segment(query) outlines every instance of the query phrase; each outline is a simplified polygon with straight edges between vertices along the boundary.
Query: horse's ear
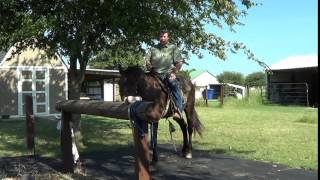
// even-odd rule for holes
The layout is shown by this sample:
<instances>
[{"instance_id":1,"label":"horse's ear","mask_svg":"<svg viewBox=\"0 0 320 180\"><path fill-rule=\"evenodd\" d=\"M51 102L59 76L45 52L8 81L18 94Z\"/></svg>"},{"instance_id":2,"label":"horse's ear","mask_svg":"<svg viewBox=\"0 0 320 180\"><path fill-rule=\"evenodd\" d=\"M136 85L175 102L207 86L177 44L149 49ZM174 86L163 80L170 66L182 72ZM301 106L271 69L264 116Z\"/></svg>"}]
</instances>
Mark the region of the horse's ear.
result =
<instances>
[{"instance_id":1,"label":"horse's ear","mask_svg":"<svg viewBox=\"0 0 320 180\"><path fill-rule=\"evenodd\" d=\"M118 65L118 69L120 73L121 74L122 74L124 70L123 69L120 63Z\"/></svg>"}]
</instances>

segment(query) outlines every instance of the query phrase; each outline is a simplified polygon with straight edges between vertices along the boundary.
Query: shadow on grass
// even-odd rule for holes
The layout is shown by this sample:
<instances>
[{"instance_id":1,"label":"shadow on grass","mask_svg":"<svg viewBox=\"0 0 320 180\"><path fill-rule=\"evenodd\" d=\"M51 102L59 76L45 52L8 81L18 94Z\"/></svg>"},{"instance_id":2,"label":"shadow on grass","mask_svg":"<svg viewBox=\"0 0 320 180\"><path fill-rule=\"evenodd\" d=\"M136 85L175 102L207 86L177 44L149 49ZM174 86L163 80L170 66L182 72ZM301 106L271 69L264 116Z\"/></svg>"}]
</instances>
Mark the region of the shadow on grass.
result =
<instances>
[{"instance_id":1,"label":"shadow on grass","mask_svg":"<svg viewBox=\"0 0 320 180\"><path fill-rule=\"evenodd\" d=\"M81 127L82 139L84 147L80 148L80 152L95 151L104 150L104 151L124 146L131 145L133 141L130 126L130 122L126 121L94 116L84 116L81 121ZM57 121L45 120L37 120L35 123L35 142L36 154L39 155L60 156L60 132L56 128ZM22 154L29 155L29 154L26 148L26 141L25 121L12 121L8 122L1 122L0 130L1 136L0 138L1 148L6 150L8 153L12 152L12 154ZM254 153L254 151L242 151L235 149L211 149L209 152L217 154L225 154L232 151L238 154L245 154ZM206 147L211 146L208 144L204 144L195 140L193 143Z\"/></svg>"},{"instance_id":2,"label":"shadow on grass","mask_svg":"<svg viewBox=\"0 0 320 180\"><path fill-rule=\"evenodd\" d=\"M118 144L121 142L127 142L132 139L129 133L121 133L116 130L122 129L126 129L126 131L131 132L129 128L129 121L122 121L111 119L102 119L98 117L91 117L89 118L83 118L82 123L82 131L83 141L87 149L104 149L106 144L115 143L113 144ZM29 155L26 144L26 124L25 120L13 120L0 121L0 156L14 156L18 154L21 155ZM35 150L37 155L41 155L57 156L61 154L60 149L60 131L56 129L57 121L41 119L35 121Z\"/></svg>"},{"instance_id":3,"label":"shadow on grass","mask_svg":"<svg viewBox=\"0 0 320 180\"><path fill-rule=\"evenodd\" d=\"M13 121L0 122L0 138L1 148L5 150L7 154L30 154L27 149L26 140L26 122L23 120L11 120ZM56 122L52 121L42 120L35 120L35 144L36 154L46 154L48 151L52 154L59 154L57 147L59 139L59 132L56 128Z\"/></svg>"},{"instance_id":4,"label":"shadow on grass","mask_svg":"<svg viewBox=\"0 0 320 180\"><path fill-rule=\"evenodd\" d=\"M239 150L235 148L210 148L212 149L208 149L207 151L214 154L233 154L246 155L251 154L257 152L254 150ZM198 141L194 141L193 144L195 144L197 146L208 147L212 146L212 144L206 143L201 142L197 140Z\"/></svg>"}]
</instances>

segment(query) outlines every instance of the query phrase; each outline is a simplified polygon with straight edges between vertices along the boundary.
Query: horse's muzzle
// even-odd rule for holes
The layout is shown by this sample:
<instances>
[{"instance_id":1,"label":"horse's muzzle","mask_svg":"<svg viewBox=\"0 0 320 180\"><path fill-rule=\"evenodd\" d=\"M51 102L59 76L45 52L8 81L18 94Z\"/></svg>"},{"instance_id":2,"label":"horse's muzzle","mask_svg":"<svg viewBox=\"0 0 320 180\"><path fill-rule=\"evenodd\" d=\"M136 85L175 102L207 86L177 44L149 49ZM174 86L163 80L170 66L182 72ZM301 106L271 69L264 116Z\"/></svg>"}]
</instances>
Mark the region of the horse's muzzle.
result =
<instances>
[{"instance_id":1,"label":"horse's muzzle","mask_svg":"<svg viewBox=\"0 0 320 180\"><path fill-rule=\"evenodd\" d=\"M140 96L126 96L124 99L125 102L130 104L135 102L138 101L142 101L142 97Z\"/></svg>"}]
</instances>

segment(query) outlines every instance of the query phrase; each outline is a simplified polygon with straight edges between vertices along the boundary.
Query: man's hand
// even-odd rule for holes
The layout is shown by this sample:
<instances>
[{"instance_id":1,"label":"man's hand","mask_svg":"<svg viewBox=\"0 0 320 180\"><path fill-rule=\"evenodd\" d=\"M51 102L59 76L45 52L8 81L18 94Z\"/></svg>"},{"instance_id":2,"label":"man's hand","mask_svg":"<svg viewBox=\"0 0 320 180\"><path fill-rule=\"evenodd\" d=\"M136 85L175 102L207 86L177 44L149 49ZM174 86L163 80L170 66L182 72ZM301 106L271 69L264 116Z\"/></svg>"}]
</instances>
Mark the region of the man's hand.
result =
<instances>
[{"instance_id":1,"label":"man's hand","mask_svg":"<svg viewBox=\"0 0 320 180\"><path fill-rule=\"evenodd\" d=\"M175 64L175 70L176 72L175 73L179 72L183 64L183 60L178 62Z\"/></svg>"},{"instance_id":2,"label":"man's hand","mask_svg":"<svg viewBox=\"0 0 320 180\"><path fill-rule=\"evenodd\" d=\"M176 79L176 77L175 73L170 73L169 79L171 80Z\"/></svg>"}]
</instances>

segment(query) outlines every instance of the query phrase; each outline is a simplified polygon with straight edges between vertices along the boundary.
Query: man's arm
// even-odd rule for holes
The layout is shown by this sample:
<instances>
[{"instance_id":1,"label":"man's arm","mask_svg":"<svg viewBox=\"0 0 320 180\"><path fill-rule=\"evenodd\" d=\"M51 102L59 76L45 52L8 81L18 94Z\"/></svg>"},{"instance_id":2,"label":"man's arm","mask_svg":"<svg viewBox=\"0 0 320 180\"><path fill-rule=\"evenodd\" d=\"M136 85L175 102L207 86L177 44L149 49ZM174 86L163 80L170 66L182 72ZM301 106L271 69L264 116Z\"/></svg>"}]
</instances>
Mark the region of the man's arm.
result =
<instances>
[{"instance_id":1,"label":"man's arm","mask_svg":"<svg viewBox=\"0 0 320 180\"><path fill-rule=\"evenodd\" d=\"M152 65L150 61L151 57L151 50L149 50L149 51L145 57L144 60L144 66L148 72L149 71L150 71L152 67Z\"/></svg>"},{"instance_id":2,"label":"man's arm","mask_svg":"<svg viewBox=\"0 0 320 180\"><path fill-rule=\"evenodd\" d=\"M171 72L170 75L169 79L176 79L176 74L180 71L183 64L183 61L180 61L176 62L174 67L173 67Z\"/></svg>"},{"instance_id":3,"label":"man's arm","mask_svg":"<svg viewBox=\"0 0 320 180\"><path fill-rule=\"evenodd\" d=\"M183 61L178 61L175 65L175 66L172 71L172 73L176 74L177 73L180 71L183 64Z\"/></svg>"}]
</instances>

